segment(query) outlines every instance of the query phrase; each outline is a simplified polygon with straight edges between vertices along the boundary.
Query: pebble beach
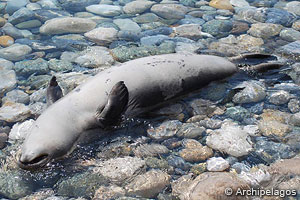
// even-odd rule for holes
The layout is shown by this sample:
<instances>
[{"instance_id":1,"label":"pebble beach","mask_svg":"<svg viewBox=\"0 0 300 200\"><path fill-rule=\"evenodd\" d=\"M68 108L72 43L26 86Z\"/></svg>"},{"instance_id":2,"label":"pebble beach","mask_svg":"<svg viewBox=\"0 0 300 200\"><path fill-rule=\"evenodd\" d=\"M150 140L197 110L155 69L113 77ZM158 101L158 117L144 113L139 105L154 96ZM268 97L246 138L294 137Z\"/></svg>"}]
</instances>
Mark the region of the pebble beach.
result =
<instances>
[{"instance_id":1,"label":"pebble beach","mask_svg":"<svg viewBox=\"0 0 300 200\"><path fill-rule=\"evenodd\" d=\"M248 199L259 200L300 199L300 1L279 0L124 0L0 0L0 200L15 199L29 200L33 199L42 200L165 200ZM224 80L211 83L193 95L154 111L156 117L127 119L108 136L90 144L78 145L74 152L63 159L52 162L42 169L30 171L20 169L15 161L23 141L36 119L47 107L45 91L51 78L54 74L65 95L97 73L131 60L149 56L182 52L216 55L223 57L231 57L249 53L272 54L271 60L258 60L240 63L244 66L273 61L284 63L283 67L263 73L252 73L246 70ZM256 195L235 194L242 189L284 191L284 194Z\"/></svg>"}]
</instances>

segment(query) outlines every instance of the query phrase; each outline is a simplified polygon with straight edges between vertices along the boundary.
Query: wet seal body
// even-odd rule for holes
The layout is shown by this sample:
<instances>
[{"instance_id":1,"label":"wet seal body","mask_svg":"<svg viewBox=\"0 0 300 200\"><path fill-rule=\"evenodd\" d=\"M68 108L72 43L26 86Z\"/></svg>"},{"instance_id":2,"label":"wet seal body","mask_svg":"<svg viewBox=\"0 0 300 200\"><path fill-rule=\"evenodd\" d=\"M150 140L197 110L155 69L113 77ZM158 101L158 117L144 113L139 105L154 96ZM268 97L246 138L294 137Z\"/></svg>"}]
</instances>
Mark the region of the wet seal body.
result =
<instances>
[{"instance_id":1,"label":"wet seal body","mask_svg":"<svg viewBox=\"0 0 300 200\"><path fill-rule=\"evenodd\" d=\"M65 155L72 150L81 139L86 136L82 133L93 128L98 127L104 128L116 122L122 113L128 116L135 116L153 109L175 98L199 89L211 82L230 76L238 71L236 65L225 58L208 55L200 55L185 53L183 54L169 54L142 58L130 61L103 71L99 73L47 108L37 119L30 133L25 140L22 148L22 152L18 162L20 167L25 169L41 167L54 159Z\"/></svg>"}]
</instances>

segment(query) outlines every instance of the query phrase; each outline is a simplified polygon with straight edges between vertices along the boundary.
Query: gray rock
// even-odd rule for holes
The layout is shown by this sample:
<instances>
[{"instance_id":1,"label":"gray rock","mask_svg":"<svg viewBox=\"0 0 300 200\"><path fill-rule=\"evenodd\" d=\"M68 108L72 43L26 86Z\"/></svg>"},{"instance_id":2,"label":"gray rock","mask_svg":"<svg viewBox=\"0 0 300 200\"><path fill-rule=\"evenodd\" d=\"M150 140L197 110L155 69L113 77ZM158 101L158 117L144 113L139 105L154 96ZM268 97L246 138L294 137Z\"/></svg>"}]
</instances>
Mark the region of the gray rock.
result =
<instances>
[{"instance_id":1,"label":"gray rock","mask_svg":"<svg viewBox=\"0 0 300 200\"><path fill-rule=\"evenodd\" d=\"M276 50L277 52L282 54L282 55L287 57L291 57L296 60L300 60L300 41L294 41L296 42L292 42L286 45L280 47Z\"/></svg>"},{"instance_id":2,"label":"gray rock","mask_svg":"<svg viewBox=\"0 0 300 200\"><path fill-rule=\"evenodd\" d=\"M184 159L178 156L171 155L167 157L168 164L171 166L176 167L174 168L179 168L186 171L187 170L190 168L190 165L184 161Z\"/></svg>"},{"instance_id":3,"label":"gray rock","mask_svg":"<svg viewBox=\"0 0 300 200\"><path fill-rule=\"evenodd\" d=\"M300 20L298 20L294 22L292 26L292 28L298 31L300 31Z\"/></svg>"},{"instance_id":4,"label":"gray rock","mask_svg":"<svg viewBox=\"0 0 300 200\"><path fill-rule=\"evenodd\" d=\"M3 58L7 60L13 61L17 61L24 60L26 55L30 54L32 50L28 45L26 45L14 44L10 46L5 48L0 49L0 58Z\"/></svg>"},{"instance_id":5,"label":"gray rock","mask_svg":"<svg viewBox=\"0 0 300 200\"><path fill-rule=\"evenodd\" d=\"M93 172L88 171L83 173L74 175L75 176L62 180L57 185L57 194L59 195L71 197L84 197L91 198L94 194L96 189L103 185L107 183L107 180L102 176Z\"/></svg>"},{"instance_id":6,"label":"gray rock","mask_svg":"<svg viewBox=\"0 0 300 200\"><path fill-rule=\"evenodd\" d=\"M250 29L248 31L249 34L255 37L263 38L266 39L275 36L279 34L283 27L284 26L276 24L268 23L255 23L257 24L252 24Z\"/></svg>"},{"instance_id":7,"label":"gray rock","mask_svg":"<svg viewBox=\"0 0 300 200\"><path fill-rule=\"evenodd\" d=\"M141 32L141 29L139 25L130 19L116 19L112 21L114 22L112 23L115 23L120 29L120 30L124 31Z\"/></svg>"},{"instance_id":8,"label":"gray rock","mask_svg":"<svg viewBox=\"0 0 300 200\"><path fill-rule=\"evenodd\" d=\"M235 89L240 88L244 88L243 90L234 95L232 101L235 103L251 103L263 101L266 96L266 89L264 85L260 82L256 81L244 81L244 82L235 87Z\"/></svg>"},{"instance_id":9,"label":"gray rock","mask_svg":"<svg viewBox=\"0 0 300 200\"><path fill-rule=\"evenodd\" d=\"M128 194L133 195L140 196L146 198L154 198L161 192L169 185L170 185L170 180L171 176L166 173L159 170L150 170L144 174L137 176L133 181L128 184L125 188Z\"/></svg>"},{"instance_id":10,"label":"gray rock","mask_svg":"<svg viewBox=\"0 0 300 200\"><path fill-rule=\"evenodd\" d=\"M103 200L116 199L119 197L121 197L125 196L126 193L124 189L121 187L113 185L109 185L111 186L101 186L97 189L93 198L94 199L99 199Z\"/></svg>"},{"instance_id":11,"label":"gray rock","mask_svg":"<svg viewBox=\"0 0 300 200\"><path fill-rule=\"evenodd\" d=\"M296 112L298 113L295 113L291 116L290 121L290 123L296 126L300 126L300 112Z\"/></svg>"},{"instance_id":12,"label":"gray rock","mask_svg":"<svg viewBox=\"0 0 300 200\"><path fill-rule=\"evenodd\" d=\"M14 64L14 63L5 59L1 58L0 59L0 71L3 70L11 70L13 68Z\"/></svg>"},{"instance_id":13,"label":"gray rock","mask_svg":"<svg viewBox=\"0 0 300 200\"><path fill-rule=\"evenodd\" d=\"M16 87L17 82L16 75L14 70L0 70L0 97L1 97L7 92L11 90Z\"/></svg>"},{"instance_id":14,"label":"gray rock","mask_svg":"<svg viewBox=\"0 0 300 200\"><path fill-rule=\"evenodd\" d=\"M201 143L194 139L185 139L183 142L184 148L179 153L180 157L181 157L186 161L194 163L195 162L199 162L204 161L210 157L214 156L213 155L213 153L212 149L207 146L203 146Z\"/></svg>"},{"instance_id":15,"label":"gray rock","mask_svg":"<svg viewBox=\"0 0 300 200\"><path fill-rule=\"evenodd\" d=\"M33 74L38 75L47 74L49 70L48 62L45 60L41 58L39 58L35 60L22 61L18 62L15 63L14 69L18 75L26 77L28 77Z\"/></svg>"},{"instance_id":16,"label":"gray rock","mask_svg":"<svg viewBox=\"0 0 300 200\"><path fill-rule=\"evenodd\" d=\"M49 9L51 10L45 9L37 9L39 10L35 10L34 13L35 18L44 23L49 20L56 18L69 17L71 17L71 14L65 11L56 9Z\"/></svg>"},{"instance_id":17,"label":"gray rock","mask_svg":"<svg viewBox=\"0 0 300 200\"><path fill-rule=\"evenodd\" d=\"M223 37L227 36L232 29L233 28L233 24L232 21L228 20L213 20L206 22L202 27L202 29L203 31L208 33L216 37Z\"/></svg>"},{"instance_id":18,"label":"gray rock","mask_svg":"<svg viewBox=\"0 0 300 200\"><path fill-rule=\"evenodd\" d=\"M141 44L145 46L157 46L161 44L166 40L171 40L171 38L165 35L153 35L155 36L150 36L142 37L140 40Z\"/></svg>"},{"instance_id":19,"label":"gray rock","mask_svg":"<svg viewBox=\"0 0 300 200\"><path fill-rule=\"evenodd\" d=\"M266 18L266 14L265 13L262 9L254 8L244 7L246 8L236 8L235 10L237 14L238 19L244 20L248 22L253 23L261 22L261 23L265 22Z\"/></svg>"},{"instance_id":20,"label":"gray rock","mask_svg":"<svg viewBox=\"0 0 300 200\"><path fill-rule=\"evenodd\" d=\"M30 100L29 95L21 90L13 90L11 91L6 93L6 96L2 98L2 104L3 104L7 101L19 103L28 104Z\"/></svg>"},{"instance_id":21,"label":"gray rock","mask_svg":"<svg viewBox=\"0 0 300 200\"><path fill-rule=\"evenodd\" d=\"M94 171L101 174L112 182L117 184L121 184L125 181L132 178L137 175L143 171L144 171L145 161L139 158L133 157L127 157L129 156L122 158L116 158L101 162L96 165L99 167L94 168Z\"/></svg>"},{"instance_id":22,"label":"gray rock","mask_svg":"<svg viewBox=\"0 0 300 200\"><path fill-rule=\"evenodd\" d=\"M141 14L142 13L148 9L151 8L152 5L156 3L152 1L133 1L129 3L128 3L123 7L123 11L128 14L133 14L133 15L137 14Z\"/></svg>"},{"instance_id":23,"label":"gray rock","mask_svg":"<svg viewBox=\"0 0 300 200\"><path fill-rule=\"evenodd\" d=\"M32 11L25 7L22 8L17 11L13 13L15 14L12 15L8 18L8 22L14 25L18 24L19 23L27 21L32 19L34 14L33 13Z\"/></svg>"},{"instance_id":24,"label":"gray rock","mask_svg":"<svg viewBox=\"0 0 300 200\"><path fill-rule=\"evenodd\" d=\"M245 0L230 0L230 4L236 7L247 7L251 5Z\"/></svg>"},{"instance_id":25,"label":"gray rock","mask_svg":"<svg viewBox=\"0 0 300 200\"><path fill-rule=\"evenodd\" d=\"M204 45L201 42L193 43L178 42L176 43L176 47L175 51L178 53L179 52L190 52L192 53L199 49L204 49Z\"/></svg>"},{"instance_id":26,"label":"gray rock","mask_svg":"<svg viewBox=\"0 0 300 200\"><path fill-rule=\"evenodd\" d=\"M22 173L15 170L13 171L1 171L0 174L0 195L6 197L10 199L18 199L26 196L32 193L33 193L34 188L33 187L31 177L22 175Z\"/></svg>"},{"instance_id":27,"label":"gray rock","mask_svg":"<svg viewBox=\"0 0 300 200\"><path fill-rule=\"evenodd\" d=\"M221 172L229 168L230 167L229 162L221 157L214 157L210 158L206 161L207 165L207 169L208 171L217 172Z\"/></svg>"},{"instance_id":28,"label":"gray rock","mask_svg":"<svg viewBox=\"0 0 300 200\"><path fill-rule=\"evenodd\" d=\"M44 88L42 88L34 92L30 95L30 104L32 104L38 102L45 102L46 100L46 89Z\"/></svg>"},{"instance_id":29,"label":"gray rock","mask_svg":"<svg viewBox=\"0 0 300 200\"><path fill-rule=\"evenodd\" d=\"M236 172L240 174L240 173L245 172L249 172L251 168L250 166L243 163L237 162L235 163L230 167L236 170Z\"/></svg>"},{"instance_id":30,"label":"gray rock","mask_svg":"<svg viewBox=\"0 0 300 200\"><path fill-rule=\"evenodd\" d=\"M148 23L155 22L159 21L160 18L156 15L153 13L144 13L146 14L139 15L133 18L133 21L137 23L143 24L144 23Z\"/></svg>"},{"instance_id":31,"label":"gray rock","mask_svg":"<svg viewBox=\"0 0 300 200\"><path fill-rule=\"evenodd\" d=\"M27 120L21 123L18 123L14 124L9 134L9 139L12 140L21 140L25 139L30 132L31 129L34 123L34 120L30 119L31 120Z\"/></svg>"},{"instance_id":32,"label":"gray rock","mask_svg":"<svg viewBox=\"0 0 300 200\"><path fill-rule=\"evenodd\" d=\"M115 28L108 28L101 27L94 29L84 34L85 37L89 40L94 42L99 45L104 46L108 45L115 40L117 40L118 32Z\"/></svg>"},{"instance_id":33,"label":"gray rock","mask_svg":"<svg viewBox=\"0 0 300 200\"><path fill-rule=\"evenodd\" d=\"M16 24L16 27L19 29L30 29L39 27L43 24L38 20L28 20L30 21L21 22L23 23Z\"/></svg>"},{"instance_id":34,"label":"gray rock","mask_svg":"<svg viewBox=\"0 0 300 200\"><path fill-rule=\"evenodd\" d=\"M72 17L65 17L63 18L55 18L47 21L44 25L40 27L40 33L42 34L51 35L69 33L84 33L89 31L95 28L97 24L93 21L89 19L80 18Z\"/></svg>"},{"instance_id":35,"label":"gray rock","mask_svg":"<svg viewBox=\"0 0 300 200\"><path fill-rule=\"evenodd\" d=\"M247 134L248 134L253 137L258 136L259 136L260 132L259 127L256 125L247 125L243 127L243 130L247 132Z\"/></svg>"},{"instance_id":36,"label":"gray rock","mask_svg":"<svg viewBox=\"0 0 300 200\"><path fill-rule=\"evenodd\" d=\"M27 0L9 0L7 3L5 10L6 12L7 13L11 15L16 11L23 7L25 7L28 2Z\"/></svg>"},{"instance_id":37,"label":"gray rock","mask_svg":"<svg viewBox=\"0 0 300 200\"><path fill-rule=\"evenodd\" d=\"M101 4L99 5L91 5L86 7L86 10L89 12L103 16L110 17L121 15L122 11L120 6L109 5Z\"/></svg>"},{"instance_id":38,"label":"gray rock","mask_svg":"<svg viewBox=\"0 0 300 200\"><path fill-rule=\"evenodd\" d=\"M280 33L280 37L285 40L290 42L294 42L295 41L300 40L300 32L295 30L291 28L285 28L287 29L283 29Z\"/></svg>"},{"instance_id":39,"label":"gray rock","mask_svg":"<svg viewBox=\"0 0 300 200\"><path fill-rule=\"evenodd\" d=\"M190 39L197 40L201 38L203 34L202 35L201 29L201 25L197 24L185 24L174 28L174 32L176 36L189 38Z\"/></svg>"},{"instance_id":40,"label":"gray rock","mask_svg":"<svg viewBox=\"0 0 300 200\"><path fill-rule=\"evenodd\" d=\"M219 151L228 153L228 154L233 156L238 157L246 155L251 151L253 150L252 143L249 136L246 131L244 131L241 127L234 125L229 125L225 124L219 129L214 131L209 135L207 136L206 141L207 145L212 148Z\"/></svg>"},{"instance_id":41,"label":"gray rock","mask_svg":"<svg viewBox=\"0 0 300 200\"><path fill-rule=\"evenodd\" d=\"M156 14L161 17L165 18L166 19L183 19L185 15L188 11L188 8L182 5L178 4L156 4L151 7L151 12L155 13Z\"/></svg>"},{"instance_id":42,"label":"gray rock","mask_svg":"<svg viewBox=\"0 0 300 200\"><path fill-rule=\"evenodd\" d=\"M70 62L74 62L75 59L79 56L81 55L78 53L66 51L62 53L60 59L63 61Z\"/></svg>"},{"instance_id":43,"label":"gray rock","mask_svg":"<svg viewBox=\"0 0 300 200\"><path fill-rule=\"evenodd\" d=\"M181 127L179 131L175 134L179 137L188 138L192 139L195 138L195 139L200 137L205 132L205 128L197 125L196 123L184 123Z\"/></svg>"},{"instance_id":44,"label":"gray rock","mask_svg":"<svg viewBox=\"0 0 300 200\"><path fill-rule=\"evenodd\" d=\"M8 135L5 133L1 133L0 131L0 150L4 148L6 146L7 138L8 140Z\"/></svg>"},{"instance_id":45,"label":"gray rock","mask_svg":"<svg viewBox=\"0 0 300 200\"><path fill-rule=\"evenodd\" d=\"M276 105L280 105L285 104L290 100L291 96L289 92L282 90L276 92L271 94L269 98L269 102Z\"/></svg>"},{"instance_id":46,"label":"gray rock","mask_svg":"<svg viewBox=\"0 0 300 200\"><path fill-rule=\"evenodd\" d=\"M269 8L268 10L267 8L267 19L266 21L267 23L280 24L286 27L290 27L295 20L296 20L296 16L282 9L273 8Z\"/></svg>"},{"instance_id":47,"label":"gray rock","mask_svg":"<svg viewBox=\"0 0 300 200\"><path fill-rule=\"evenodd\" d=\"M170 153L169 152L168 148L165 146L160 144L156 144L155 143L151 144L144 144L137 147L133 150L135 155L135 156L140 157L151 157L158 156L166 154Z\"/></svg>"},{"instance_id":48,"label":"gray rock","mask_svg":"<svg viewBox=\"0 0 300 200\"><path fill-rule=\"evenodd\" d=\"M37 102L32 104L31 104L28 106L30 110L30 111L35 118L36 118L42 114L44 110L45 111L47 107L47 104L42 102Z\"/></svg>"},{"instance_id":49,"label":"gray rock","mask_svg":"<svg viewBox=\"0 0 300 200\"><path fill-rule=\"evenodd\" d=\"M57 72L62 71L68 71L73 69L73 67L72 63L64 60L52 59L51 58L48 62L49 69Z\"/></svg>"},{"instance_id":50,"label":"gray rock","mask_svg":"<svg viewBox=\"0 0 300 200\"><path fill-rule=\"evenodd\" d=\"M39 4L40 4L43 9L59 9L59 7L60 9L59 4L57 0L39 0L38 3Z\"/></svg>"},{"instance_id":51,"label":"gray rock","mask_svg":"<svg viewBox=\"0 0 300 200\"><path fill-rule=\"evenodd\" d=\"M225 114L229 117L237 121L245 121L243 120L251 117L251 113L246 109L240 106L234 106L236 107L231 107L227 108L226 112Z\"/></svg>"},{"instance_id":52,"label":"gray rock","mask_svg":"<svg viewBox=\"0 0 300 200\"><path fill-rule=\"evenodd\" d=\"M150 138L157 140L164 140L172 137L176 135L182 125L183 124L179 121L177 120L173 120L171 121L166 121L160 124L157 124L152 127L148 129L147 128L147 133Z\"/></svg>"},{"instance_id":53,"label":"gray rock","mask_svg":"<svg viewBox=\"0 0 300 200\"><path fill-rule=\"evenodd\" d=\"M300 110L300 101L297 99L291 99L288 104L288 106L289 110L293 113L299 112Z\"/></svg>"},{"instance_id":54,"label":"gray rock","mask_svg":"<svg viewBox=\"0 0 300 200\"><path fill-rule=\"evenodd\" d=\"M5 122L11 123L25 120L26 119L31 115L29 108L23 104L10 102L5 103L0 109L0 120L7 121Z\"/></svg>"},{"instance_id":55,"label":"gray rock","mask_svg":"<svg viewBox=\"0 0 300 200\"><path fill-rule=\"evenodd\" d=\"M74 62L78 64L83 67L94 68L96 68L106 66L110 66L114 63L114 59L113 58L106 47L97 46L93 46L80 53L80 56L77 57Z\"/></svg>"},{"instance_id":56,"label":"gray rock","mask_svg":"<svg viewBox=\"0 0 300 200\"><path fill-rule=\"evenodd\" d=\"M297 15L300 16L300 2L298 1L292 1L286 4L286 6L287 11L288 11Z\"/></svg>"},{"instance_id":57,"label":"gray rock","mask_svg":"<svg viewBox=\"0 0 300 200\"><path fill-rule=\"evenodd\" d=\"M37 3L29 3L26 5L26 9L27 8L32 11L41 9L41 6Z\"/></svg>"}]
</instances>

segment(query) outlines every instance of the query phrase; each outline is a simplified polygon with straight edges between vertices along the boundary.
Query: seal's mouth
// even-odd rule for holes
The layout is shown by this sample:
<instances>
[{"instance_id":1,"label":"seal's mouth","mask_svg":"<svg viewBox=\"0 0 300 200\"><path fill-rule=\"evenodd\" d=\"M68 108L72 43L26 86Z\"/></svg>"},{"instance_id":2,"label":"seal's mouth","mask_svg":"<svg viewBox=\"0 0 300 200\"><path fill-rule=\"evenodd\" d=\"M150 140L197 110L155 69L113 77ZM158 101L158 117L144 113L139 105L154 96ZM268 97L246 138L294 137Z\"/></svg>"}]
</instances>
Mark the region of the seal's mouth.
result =
<instances>
[{"instance_id":1,"label":"seal's mouth","mask_svg":"<svg viewBox=\"0 0 300 200\"><path fill-rule=\"evenodd\" d=\"M30 160L25 157L24 158L21 154L17 162L18 166L23 169L29 170L30 169L35 169L40 168L44 166L48 163L50 162L51 158L52 157L47 154L42 154L37 157L34 157L36 158Z\"/></svg>"}]
</instances>

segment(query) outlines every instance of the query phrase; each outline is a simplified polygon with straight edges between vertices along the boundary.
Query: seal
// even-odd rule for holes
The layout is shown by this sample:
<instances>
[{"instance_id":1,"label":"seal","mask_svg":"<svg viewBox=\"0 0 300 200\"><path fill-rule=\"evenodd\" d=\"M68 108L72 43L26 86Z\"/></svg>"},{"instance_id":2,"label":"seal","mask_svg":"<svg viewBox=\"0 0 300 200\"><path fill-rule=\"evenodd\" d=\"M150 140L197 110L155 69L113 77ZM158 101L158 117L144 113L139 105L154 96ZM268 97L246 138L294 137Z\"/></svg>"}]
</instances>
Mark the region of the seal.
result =
<instances>
[{"instance_id":1,"label":"seal","mask_svg":"<svg viewBox=\"0 0 300 200\"><path fill-rule=\"evenodd\" d=\"M225 58L209 55L200 55L188 53L180 54L167 54L141 58L126 62L118 66L114 66L97 74L65 96L61 98L61 91L54 77L53 77L47 90L47 97L52 104L36 120L30 132L24 141L18 163L21 168L26 169L32 169L42 167L54 159L59 158L71 152L77 144L85 138L90 130L100 127L99 134L108 134L106 128L114 125L118 123L122 115L133 117L154 109L181 96L200 89L211 82L225 78L234 74L238 71L237 65ZM237 60L242 58L234 58Z\"/></svg>"}]
</instances>

